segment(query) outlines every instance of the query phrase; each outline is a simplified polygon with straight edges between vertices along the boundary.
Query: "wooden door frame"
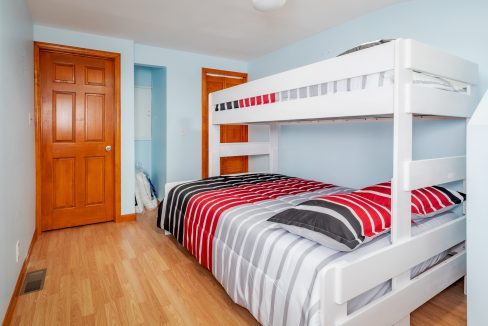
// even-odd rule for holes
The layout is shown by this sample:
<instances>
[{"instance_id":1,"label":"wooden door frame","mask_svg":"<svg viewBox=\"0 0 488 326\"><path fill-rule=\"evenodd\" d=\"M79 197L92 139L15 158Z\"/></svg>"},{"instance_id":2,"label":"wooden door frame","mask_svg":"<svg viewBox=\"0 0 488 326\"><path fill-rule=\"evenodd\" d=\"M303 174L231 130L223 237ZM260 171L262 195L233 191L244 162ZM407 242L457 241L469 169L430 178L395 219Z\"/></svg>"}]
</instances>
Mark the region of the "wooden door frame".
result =
<instances>
[{"instance_id":1,"label":"wooden door frame","mask_svg":"<svg viewBox=\"0 0 488 326\"><path fill-rule=\"evenodd\" d=\"M83 56L94 57L113 60L114 64L114 87L115 123L114 164L114 221L118 222L124 219L121 215L121 85L121 57L120 53L110 52L56 44L34 41L34 85L35 107L35 149L36 171L36 232L39 236L42 232L42 210L42 206L41 195L42 191L41 166L41 153L42 117L41 113L42 107L40 77L40 54L41 50L45 50L53 52L59 52Z\"/></svg>"},{"instance_id":2,"label":"wooden door frame","mask_svg":"<svg viewBox=\"0 0 488 326\"><path fill-rule=\"evenodd\" d=\"M209 114L208 105L207 86L207 82L206 76L209 74L213 74L219 76L226 77L238 77L243 78L246 83L249 75L246 73L230 71L208 68L202 68L202 133L202 175L201 173L202 178L208 177L208 122L208 112ZM207 108L205 111L205 106Z\"/></svg>"}]
</instances>

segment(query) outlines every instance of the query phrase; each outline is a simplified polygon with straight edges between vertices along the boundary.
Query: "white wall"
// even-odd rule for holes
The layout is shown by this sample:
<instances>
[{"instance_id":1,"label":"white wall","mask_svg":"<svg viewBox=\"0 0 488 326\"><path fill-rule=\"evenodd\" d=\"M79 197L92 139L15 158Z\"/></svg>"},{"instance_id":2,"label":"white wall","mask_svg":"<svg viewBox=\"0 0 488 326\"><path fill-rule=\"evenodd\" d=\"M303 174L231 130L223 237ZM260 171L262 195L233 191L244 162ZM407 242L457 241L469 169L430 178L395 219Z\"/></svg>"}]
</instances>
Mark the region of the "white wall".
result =
<instances>
[{"instance_id":1,"label":"white wall","mask_svg":"<svg viewBox=\"0 0 488 326\"><path fill-rule=\"evenodd\" d=\"M34 121L29 126L29 114L34 115L33 96L33 59L32 36L32 23L24 1L12 0L0 0L0 71L2 75L0 79L0 212L0 320L4 316L35 229L35 162ZM20 260L16 263L15 249L17 241L20 241Z\"/></svg>"},{"instance_id":2,"label":"white wall","mask_svg":"<svg viewBox=\"0 0 488 326\"><path fill-rule=\"evenodd\" d=\"M167 182L201 178L201 67L247 72L247 63L229 59L142 45L135 44L135 64L166 67L167 99Z\"/></svg>"},{"instance_id":3,"label":"white wall","mask_svg":"<svg viewBox=\"0 0 488 326\"><path fill-rule=\"evenodd\" d=\"M121 199L122 205L121 210L122 214L129 214L134 212L134 103L134 44L132 40L119 39L115 38L83 33L35 25L34 28L34 40L106 51L116 52L121 53L121 162L121 185L122 189L121 194Z\"/></svg>"}]
</instances>

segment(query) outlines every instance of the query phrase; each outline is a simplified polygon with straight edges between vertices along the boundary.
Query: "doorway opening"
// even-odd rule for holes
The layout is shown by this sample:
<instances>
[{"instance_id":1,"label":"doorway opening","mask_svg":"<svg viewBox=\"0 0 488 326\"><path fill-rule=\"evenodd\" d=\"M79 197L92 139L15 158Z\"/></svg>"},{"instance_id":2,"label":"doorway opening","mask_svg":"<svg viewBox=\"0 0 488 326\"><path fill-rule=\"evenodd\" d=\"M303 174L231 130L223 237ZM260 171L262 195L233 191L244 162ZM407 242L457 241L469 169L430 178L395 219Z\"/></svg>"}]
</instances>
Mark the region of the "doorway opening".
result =
<instances>
[{"instance_id":1,"label":"doorway opening","mask_svg":"<svg viewBox=\"0 0 488 326\"><path fill-rule=\"evenodd\" d=\"M167 163L166 154L166 127L167 123L166 116L166 68L141 65L135 65L134 71L135 93L135 116L134 120L135 124L135 158L136 180L136 211L141 213L141 208L145 206L150 209L164 198L164 188L166 181L166 167ZM141 181L141 172L145 175L147 181ZM147 200L152 200L152 204L147 202Z\"/></svg>"}]
</instances>

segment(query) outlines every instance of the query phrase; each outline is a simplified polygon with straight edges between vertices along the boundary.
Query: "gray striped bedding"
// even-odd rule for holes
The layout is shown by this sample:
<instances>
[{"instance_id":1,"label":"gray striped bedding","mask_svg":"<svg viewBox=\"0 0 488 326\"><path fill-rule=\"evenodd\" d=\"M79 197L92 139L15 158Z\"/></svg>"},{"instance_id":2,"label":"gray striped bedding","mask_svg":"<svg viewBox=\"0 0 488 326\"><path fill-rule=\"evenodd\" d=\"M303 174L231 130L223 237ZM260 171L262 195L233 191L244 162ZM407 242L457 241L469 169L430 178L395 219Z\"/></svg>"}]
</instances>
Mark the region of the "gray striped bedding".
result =
<instances>
[{"instance_id":1,"label":"gray striped bedding","mask_svg":"<svg viewBox=\"0 0 488 326\"><path fill-rule=\"evenodd\" d=\"M352 261L365 254L388 245L389 237L385 235L352 252L338 252L288 232L267 220L276 213L317 196L350 191L348 188L336 187L335 188L281 197L277 199L242 205L226 210L219 220L213 242L212 273L236 303L248 309L262 325L320 325L320 289L318 276L321 271L340 261ZM382 295L390 290L390 284L386 282L356 298L348 303L348 311L352 312ZM412 227L413 236L457 217L455 213L446 213ZM443 253L413 268L411 274L416 275L433 265L443 258L447 253Z\"/></svg>"}]
</instances>

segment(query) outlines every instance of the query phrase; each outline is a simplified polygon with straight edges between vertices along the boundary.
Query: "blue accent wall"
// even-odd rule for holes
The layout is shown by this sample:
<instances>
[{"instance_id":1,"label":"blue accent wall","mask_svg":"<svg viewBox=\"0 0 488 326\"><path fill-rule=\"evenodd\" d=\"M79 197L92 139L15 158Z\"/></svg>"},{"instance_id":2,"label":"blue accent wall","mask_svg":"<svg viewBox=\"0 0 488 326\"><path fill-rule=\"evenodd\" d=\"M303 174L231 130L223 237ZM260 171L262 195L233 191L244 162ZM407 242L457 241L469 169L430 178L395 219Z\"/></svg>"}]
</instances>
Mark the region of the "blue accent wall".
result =
<instances>
[{"instance_id":1,"label":"blue accent wall","mask_svg":"<svg viewBox=\"0 0 488 326\"><path fill-rule=\"evenodd\" d=\"M382 38L413 38L480 64L480 88L483 92L488 84L488 47L482 31L488 30L488 21L485 16L488 11L488 1L476 0L459 1L455 0L416 0L398 4L377 11L295 43L250 62L248 67L251 80L332 57L360 43ZM338 123L310 126L283 126L280 132L279 153L279 168L282 173L340 184L346 186L359 187L392 178L392 122L381 123ZM452 155L465 155L465 123L461 121L426 121L414 123L414 159Z\"/></svg>"},{"instance_id":2,"label":"blue accent wall","mask_svg":"<svg viewBox=\"0 0 488 326\"><path fill-rule=\"evenodd\" d=\"M164 186L166 182L166 167L167 163L166 148L166 135L167 131L166 110L166 68L136 65L134 72L135 87L151 87L151 140L135 140L135 158L136 166L140 166L149 176L158 193L161 200L164 195Z\"/></svg>"},{"instance_id":3,"label":"blue accent wall","mask_svg":"<svg viewBox=\"0 0 488 326\"><path fill-rule=\"evenodd\" d=\"M135 140L135 161L136 167L140 168L150 176L152 175L152 140Z\"/></svg>"},{"instance_id":4,"label":"blue accent wall","mask_svg":"<svg viewBox=\"0 0 488 326\"><path fill-rule=\"evenodd\" d=\"M134 69L134 81L135 87L152 87L152 80L153 68L145 66L140 65L136 65Z\"/></svg>"},{"instance_id":5,"label":"blue accent wall","mask_svg":"<svg viewBox=\"0 0 488 326\"><path fill-rule=\"evenodd\" d=\"M166 68L153 68L152 73L152 130L151 153L151 164L152 170L151 175L151 179L158 193L158 196L160 200L164 198L164 188L166 181L167 155L166 141L167 135L166 102Z\"/></svg>"},{"instance_id":6,"label":"blue accent wall","mask_svg":"<svg viewBox=\"0 0 488 326\"><path fill-rule=\"evenodd\" d=\"M152 175L152 162L151 153L152 149L151 144L151 140L139 140L134 140L135 162L136 166L140 167L144 171L150 176ZM134 68L134 81L135 87L148 87L152 88L152 69L148 67L137 65ZM151 103L153 107L154 103Z\"/></svg>"}]
</instances>

